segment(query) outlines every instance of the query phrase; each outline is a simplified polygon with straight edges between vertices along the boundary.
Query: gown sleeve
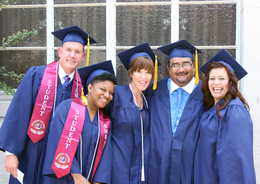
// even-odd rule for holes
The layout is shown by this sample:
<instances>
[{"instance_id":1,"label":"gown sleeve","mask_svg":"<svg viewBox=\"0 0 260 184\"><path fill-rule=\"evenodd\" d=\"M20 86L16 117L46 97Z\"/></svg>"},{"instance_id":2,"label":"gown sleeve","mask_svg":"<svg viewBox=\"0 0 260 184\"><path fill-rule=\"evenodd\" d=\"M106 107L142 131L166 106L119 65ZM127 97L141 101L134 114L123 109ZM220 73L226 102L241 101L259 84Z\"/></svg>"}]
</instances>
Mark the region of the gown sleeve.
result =
<instances>
[{"instance_id":1,"label":"gown sleeve","mask_svg":"<svg viewBox=\"0 0 260 184\"><path fill-rule=\"evenodd\" d=\"M34 100L36 99L39 86L41 82L41 79L38 72L36 67L31 67L27 72L23 78L13 98L6 114L5 119L1 127L0 132L1 137L0 142L0 149L8 151L18 156L21 156L25 148L28 137L27 132L34 104Z\"/></svg>"},{"instance_id":2,"label":"gown sleeve","mask_svg":"<svg viewBox=\"0 0 260 184\"><path fill-rule=\"evenodd\" d=\"M219 183L223 184L238 183L255 183L255 175L253 157L253 124L250 115L245 106L239 105L233 105L228 108L223 116L223 118L220 122L218 129L217 142L217 160L219 176Z\"/></svg>"}]
</instances>

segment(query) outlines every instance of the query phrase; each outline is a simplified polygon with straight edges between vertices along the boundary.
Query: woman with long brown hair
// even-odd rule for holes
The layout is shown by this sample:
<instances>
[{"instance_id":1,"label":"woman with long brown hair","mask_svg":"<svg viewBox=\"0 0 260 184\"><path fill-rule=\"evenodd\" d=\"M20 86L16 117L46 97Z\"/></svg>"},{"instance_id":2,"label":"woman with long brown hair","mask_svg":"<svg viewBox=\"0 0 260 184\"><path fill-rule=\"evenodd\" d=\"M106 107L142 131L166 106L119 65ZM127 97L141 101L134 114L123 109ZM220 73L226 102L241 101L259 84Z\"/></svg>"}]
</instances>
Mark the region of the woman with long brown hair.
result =
<instances>
[{"instance_id":1,"label":"woman with long brown hair","mask_svg":"<svg viewBox=\"0 0 260 184\"><path fill-rule=\"evenodd\" d=\"M202 116L199 128L198 135L199 136L195 153L194 174L194 183L201 184L245 183L256 184L253 157L253 124L249 112L249 106L238 89L238 80L244 77L247 73L238 63L235 59L224 50L223 49L200 68L205 74L202 80L202 91L204 95L204 103L208 110Z\"/></svg>"}]
</instances>

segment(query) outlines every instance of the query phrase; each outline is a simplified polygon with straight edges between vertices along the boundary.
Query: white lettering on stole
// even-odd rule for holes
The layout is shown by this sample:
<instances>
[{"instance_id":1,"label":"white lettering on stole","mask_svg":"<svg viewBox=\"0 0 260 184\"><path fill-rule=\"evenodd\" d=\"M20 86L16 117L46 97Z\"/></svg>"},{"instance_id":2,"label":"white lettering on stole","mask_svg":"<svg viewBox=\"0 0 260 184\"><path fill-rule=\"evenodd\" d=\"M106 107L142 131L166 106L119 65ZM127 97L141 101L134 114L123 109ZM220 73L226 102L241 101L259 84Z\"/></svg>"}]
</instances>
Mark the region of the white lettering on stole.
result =
<instances>
[{"instance_id":1,"label":"white lettering on stole","mask_svg":"<svg viewBox=\"0 0 260 184\"><path fill-rule=\"evenodd\" d=\"M75 119L76 121L79 116L78 115L74 115Z\"/></svg>"},{"instance_id":2,"label":"white lettering on stole","mask_svg":"<svg viewBox=\"0 0 260 184\"><path fill-rule=\"evenodd\" d=\"M43 116L44 112L45 114L46 107L49 97L50 92L50 88L52 85L52 81L53 80L49 79L47 85L48 86L46 90L45 89L45 93L43 103L41 106L40 112L40 116Z\"/></svg>"},{"instance_id":3,"label":"white lettering on stole","mask_svg":"<svg viewBox=\"0 0 260 184\"><path fill-rule=\"evenodd\" d=\"M52 79L49 79L47 85L49 90L50 88L52 85L51 86L52 82Z\"/></svg>"},{"instance_id":4,"label":"white lettering on stole","mask_svg":"<svg viewBox=\"0 0 260 184\"><path fill-rule=\"evenodd\" d=\"M71 132L69 132L69 137L73 138L71 137L73 137L73 133Z\"/></svg>"},{"instance_id":5,"label":"white lettering on stole","mask_svg":"<svg viewBox=\"0 0 260 184\"><path fill-rule=\"evenodd\" d=\"M67 139L65 143L65 148L68 149L73 138L74 133L76 129L75 126L77 125L77 121L76 120L78 119L79 115L79 110L76 110L74 117L73 115L74 119L73 118L72 123L70 127L69 133Z\"/></svg>"},{"instance_id":6,"label":"white lettering on stole","mask_svg":"<svg viewBox=\"0 0 260 184\"><path fill-rule=\"evenodd\" d=\"M46 94L50 94L50 90L46 89Z\"/></svg>"},{"instance_id":7,"label":"white lettering on stole","mask_svg":"<svg viewBox=\"0 0 260 184\"><path fill-rule=\"evenodd\" d=\"M41 111L45 111L46 110L46 106L41 106Z\"/></svg>"},{"instance_id":8,"label":"white lettering on stole","mask_svg":"<svg viewBox=\"0 0 260 184\"><path fill-rule=\"evenodd\" d=\"M72 124L72 126L76 126L77 122L78 121L73 121Z\"/></svg>"},{"instance_id":9,"label":"white lettering on stole","mask_svg":"<svg viewBox=\"0 0 260 184\"><path fill-rule=\"evenodd\" d=\"M75 131L75 127L71 126L70 131Z\"/></svg>"},{"instance_id":10,"label":"white lettering on stole","mask_svg":"<svg viewBox=\"0 0 260 184\"><path fill-rule=\"evenodd\" d=\"M108 128L105 123L104 128L104 135L105 133L104 140L105 140L103 145L103 149L105 145L108 137Z\"/></svg>"},{"instance_id":11,"label":"white lettering on stole","mask_svg":"<svg viewBox=\"0 0 260 184\"><path fill-rule=\"evenodd\" d=\"M67 137L67 141L65 141L71 143L72 138Z\"/></svg>"},{"instance_id":12,"label":"white lettering on stole","mask_svg":"<svg viewBox=\"0 0 260 184\"><path fill-rule=\"evenodd\" d=\"M67 150L69 145L70 147L70 144L66 143L65 144L66 147L65 147Z\"/></svg>"},{"instance_id":13,"label":"white lettering on stole","mask_svg":"<svg viewBox=\"0 0 260 184\"><path fill-rule=\"evenodd\" d=\"M48 100L49 98L49 97L46 93L44 96L44 100Z\"/></svg>"},{"instance_id":14,"label":"white lettering on stole","mask_svg":"<svg viewBox=\"0 0 260 184\"><path fill-rule=\"evenodd\" d=\"M47 101L45 99L43 102L43 105L47 105Z\"/></svg>"}]
</instances>

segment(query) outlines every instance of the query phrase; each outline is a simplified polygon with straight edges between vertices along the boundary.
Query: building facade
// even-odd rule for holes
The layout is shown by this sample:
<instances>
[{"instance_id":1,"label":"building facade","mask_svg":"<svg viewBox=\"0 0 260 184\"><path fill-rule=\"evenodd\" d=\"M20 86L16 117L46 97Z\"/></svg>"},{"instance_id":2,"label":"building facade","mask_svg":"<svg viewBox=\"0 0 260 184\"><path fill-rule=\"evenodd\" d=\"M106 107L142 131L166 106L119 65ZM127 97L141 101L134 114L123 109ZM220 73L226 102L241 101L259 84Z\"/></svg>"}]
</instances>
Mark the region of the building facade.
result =
<instances>
[{"instance_id":1,"label":"building facade","mask_svg":"<svg viewBox=\"0 0 260 184\"><path fill-rule=\"evenodd\" d=\"M240 90L249 104L251 114L254 124L254 152L257 181L260 182L260 85L260 76L257 70L260 66L260 61L258 57L258 44L260 40L260 24L256 21L260 14L260 2L252 0L196 0L79 0L39 0L35 1L29 0L17 0L16 5L7 5L0 12L0 20L1 24L0 35L1 40L24 29L31 30L36 29L39 34L26 38L14 46L0 50L0 66L5 66L8 71L14 71L18 73L25 73L31 66L48 64L58 59L57 49L62 42L52 36L51 32L68 26L77 25L93 37L98 42L90 46L90 64L108 60L112 60L115 69L119 84L127 84L128 82L125 69L117 56L119 52L145 42L149 43L157 56L161 64L159 68L159 80L168 76L166 65L168 58L156 49L160 46L184 39L196 46L204 53L199 55L199 65L201 66L220 50L224 48L247 70L248 74L240 83ZM0 125L3 120L11 98L0 92ZM0 152L0 183L7 183L8 175L4 168L4 154ZM18 85L0 76L0 80L4 80L14 87ZM81 67L86 64L82 62Z\"/></svg>"}]
</instances>

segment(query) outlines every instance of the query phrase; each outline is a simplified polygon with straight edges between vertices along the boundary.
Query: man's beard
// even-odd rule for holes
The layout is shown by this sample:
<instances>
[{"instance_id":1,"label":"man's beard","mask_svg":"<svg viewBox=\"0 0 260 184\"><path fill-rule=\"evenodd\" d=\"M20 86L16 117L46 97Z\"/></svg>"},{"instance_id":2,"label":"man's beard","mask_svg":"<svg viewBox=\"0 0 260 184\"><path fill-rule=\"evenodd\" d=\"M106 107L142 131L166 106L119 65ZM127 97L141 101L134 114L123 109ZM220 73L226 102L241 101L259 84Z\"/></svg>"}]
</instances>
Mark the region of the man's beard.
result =
<instances>
[{"instance_id":1,"label":"man's beard","mask_svg":"<svg viewBox=\"0 0 260 184\"><path fill-rule=\"evenodd\" d=\"M186 79L181 80L177 78L175 79L180 83L182 84L185 83L183 84L187 83L188 79L188 77L184 78ZM189 73L187 72L180 72L176 74L178 77L179 74L183 74L187 75Z\"/></svg>"}]
</instances>

